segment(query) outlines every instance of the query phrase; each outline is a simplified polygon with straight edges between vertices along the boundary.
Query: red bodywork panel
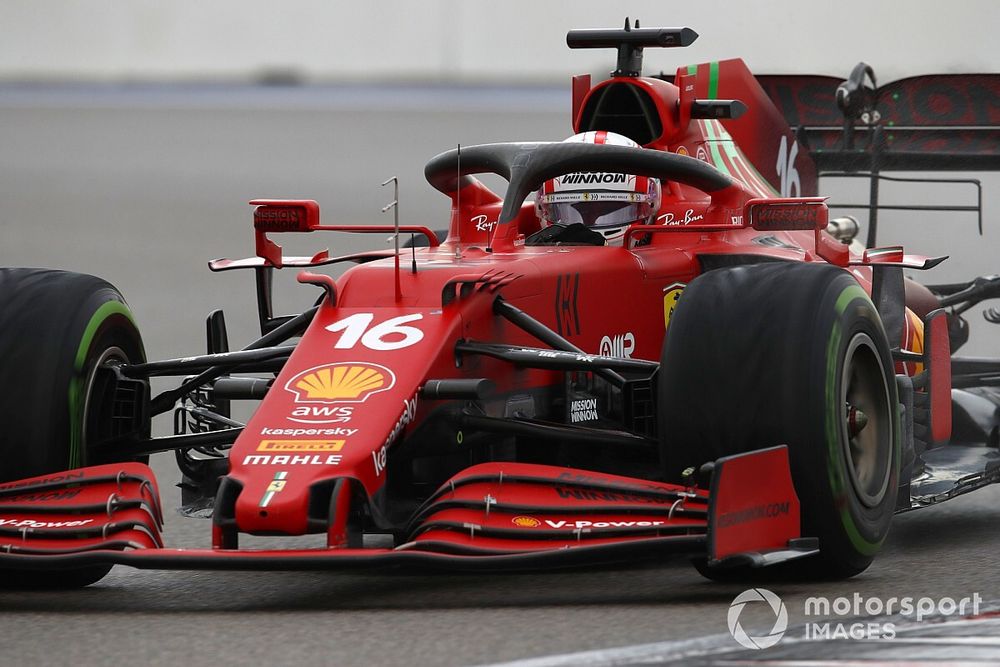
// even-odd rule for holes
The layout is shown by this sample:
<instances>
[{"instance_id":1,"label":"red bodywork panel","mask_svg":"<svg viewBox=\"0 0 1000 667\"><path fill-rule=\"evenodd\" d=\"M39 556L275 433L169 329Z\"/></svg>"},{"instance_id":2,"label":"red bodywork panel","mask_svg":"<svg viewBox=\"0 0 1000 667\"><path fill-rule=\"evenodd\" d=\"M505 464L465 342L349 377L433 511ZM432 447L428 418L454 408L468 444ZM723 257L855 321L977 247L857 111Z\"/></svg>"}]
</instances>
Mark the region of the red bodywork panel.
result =
<instances>
[{"instance_id":1,"label":"red bodywork panel","mask_svg":"<svg viewBox=\"0 0 1000 667\"><path fill-rule=\"evenodd\" d=\"M798 147L794 133L783 116L742 60L732 59L679 68L674 78L675 85L659 79L640 77L618 77L597 83L577 104L579 80L574 78L574 131L579 132L597 128L586 125L583 112L590 97L611 86L630 85L654 103L662 128L660 135L639 142L648 148L682 153L705 161L744 183L758 196L813 197L818 193L816 168L806 149ZM735 99L744 103L749 109L739 118L717 120L691 119L690 104L696 99L711 100Z\"/></svg>"},{"instance_id":2,"label":"red bodywork panel","mask_svg":"<svg viewBox=\"0 0 1000 667\"><path fill-rule=\"evenodd\" d=\"M726 457L716 462L712 492L714 507L709 523L711 542L709 548L710 562L757 549L780 549L799 536L800 524L799 502L793 486L789 465L787 447L777 447L757 452L753 457L740 456Z\"/></svg>"},{"instance_id":3,"label":"red bodywork panel","mask_svg":"<svg viewBox=\"0 0 1000 667\"><path fill-rule=\"evenodd\" d=\"M416 391L427 377L448 377L450 372L442 342L457 339L463 326L457 310L414 306L407 307L341 308L323 306L274 383L273 388L234 445L230 455L230 476L244 486L236 506L237 523L243 532L305 533L310 486L325 479L345 477L358 480L370 496L382 485L388 446L417 418L419 406ZM282 489L261 506L270 486L281 472ZM354 287L344 287L345 300Z\"/></svg>"},{"instance_id":4,"label":"red bodywork panel","mask_svg":"<svg viewBox=\"0 0 1000 667\"><path fill-rule=\"evenodd\" d=\"M473 356L456 368L453 350L460 339L537 347L539 342L521 329L493 316L491 302L501 285L504 298L585 352L658 361L671 307L683 286L701 271L701 257L741 254L796 261L824 261L814 253L819 239L825 238L826 208L820 199L761 198L743 190L740 208L696 207L698 222L631 228L630 235L648 235L647 245L632 247L538 247L498 243L529 233L535 215L529 202L510 224L497 223L501 201L476 180L453 195L452 233L443 245L417 251L417 272L400 270L389 257L350 270L333 284L305 276L335 295L336 303L326 300L231 451L229 477L242 487L234 511L239 532L295 535L314 531L309 522L310 501L317 486L338 479L352 479L370 500L383 490L384 470L394 447L444 403L420 399L419 389L427 379L491 378L501 395L562 383L562 373L538 370L514 371L501 361ZM567 521L563 515L552 515L553 522ZM763 236L771 240L767 245L754 242ZM398 278L401 298L394 295Z\"/></svg>"},{"instance_id":5,"label":"red bodywork panel","mask_svg":"<svg viewBox=\"0 0 1000 667\"><path fill-rule=\"evenodd\" d=\"M476 211L499 205L492 200L470 196L462 201L462 211L467 211L461 247L455 240L418 252L418 272L400 271L402 302L396 303L393 295L394 263L386 258L349 271L337 281L337 306L325 302L230 453L231 477L243 487L236 505L236 522L241 532L299 534L309 531L308 512L311 489L321 482L345 477L358 482L370 499L380 492L385 480L383 470L394 446L443 403L418 398L424 380L475 377L495 379L499 394L562 383L561 373L537 370L510 371L504 362L474 356L457 369L453 350L460 339L536 347L539 341L491 313L493 291L477 291L444 305L443 293L456 293L455 283L476 284L502 274L504 298L551 328L583 351L594 354L616 351L636 359L658 360L673 292L700 272L699 256L741 252L798 261L818 261L808 250L826 217L813 219L810 231L759 230L733 225L662 226L646 246L630 249L613 247L525 247L488 253L466 242L471 237L485 244L488 230L474 230ZM764 234L783 240L784 248L758 246L751 241ZM747 198L748 208L766 206L765 200ZM802 207L824 207L820 201L799 200ZM279 492L268 493L276 481L281 482ZM797 205L787 200L774 200L775 205Z\"/></svg>"},{"instance_id":6,"label":"red bodywork panel","mask_svg":"<svg viewBox=\"0 0 1000 667\"><path fill-rule=\"evenodd\" d=\"M927 390L929 394L931 442L935 444L945 443L951 436L952 426L952 383L950 363L951 353L946 312L942 309L929 314L925 320L925 336L926 346L925 355L928 360L929 381Z\"/></svg>"},{"instance_id":7,"label":"red bodywork panel","mask_svg":"<svg viewBox=\"0 0 1000 667\"><path fill-rule=\"evenodd\" d=\"M816 169L806 149L798 147L794 134L783 116L742 60L731 59L678 69L678 77L694 70L695 97L710 99L737 99L748 105L748 111L741 118L720 121L746 156L754 169L779 195L792 197L815 196L818 191Z\"/></svg>"}]
</instances>

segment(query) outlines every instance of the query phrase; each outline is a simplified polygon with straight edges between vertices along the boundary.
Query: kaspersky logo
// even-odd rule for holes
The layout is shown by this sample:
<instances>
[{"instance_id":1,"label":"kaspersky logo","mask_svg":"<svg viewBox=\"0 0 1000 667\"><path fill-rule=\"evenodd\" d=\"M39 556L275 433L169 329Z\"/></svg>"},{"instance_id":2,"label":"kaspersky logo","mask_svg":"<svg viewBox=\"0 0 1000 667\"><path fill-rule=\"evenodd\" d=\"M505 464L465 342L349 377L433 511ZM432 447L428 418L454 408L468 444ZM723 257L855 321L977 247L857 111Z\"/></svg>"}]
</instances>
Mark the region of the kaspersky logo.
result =
<instances>
[{"instance_id":1,"label":"kaspersky logo","mask_svg":"<svg viewBox=\"0 0 1000 667\"><path fill-rule=\"evenodd\" d=\"M369 396L389 389L395 384L395 377L393 372L381 365L364 362L341 362L311 368L296 375L286 383L285 389L295 395L295 403L363 403Z\"/></svg>"}]
</instances>

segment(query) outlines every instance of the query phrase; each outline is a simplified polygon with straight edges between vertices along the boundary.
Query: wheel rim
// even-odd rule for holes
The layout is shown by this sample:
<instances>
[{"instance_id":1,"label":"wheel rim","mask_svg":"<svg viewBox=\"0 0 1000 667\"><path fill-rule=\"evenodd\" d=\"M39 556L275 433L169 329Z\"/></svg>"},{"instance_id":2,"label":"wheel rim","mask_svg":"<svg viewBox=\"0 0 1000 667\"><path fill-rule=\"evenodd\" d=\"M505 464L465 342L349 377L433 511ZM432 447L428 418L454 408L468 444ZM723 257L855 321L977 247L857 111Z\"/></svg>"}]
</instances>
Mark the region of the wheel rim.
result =
<instances>
[{"instance_id":1,"label":"wheel rim","mask_svg":"<svg viewBox=\"0 0 1000 667\"><path fill-rule=\"evenodd\" d=\"M852 485L859 500L867 507L874 507L881 503L888 489L891 474L892 454L892 424L890 398L883 365L874 342L867 334L859 333L852 338L847 348L841 381L840 405L843 411L841 422L841 440Z\"/></svg>"},{"instance_id":2,"label":"wheel rim","mask_svg":"<svg viewBox=\"0 0 1000 667\"><path fill-rule=\"evenodd\" d=\"M117 366L129 363L127 354L120 347L114 346L105 349L88 371L85 385L84 398L81 441L81 449L83 458L82 465L90 465L89 438L91 410L98 406L93 406L95 381L99 370L111 366Z\"/></svg>"}]
</instances>

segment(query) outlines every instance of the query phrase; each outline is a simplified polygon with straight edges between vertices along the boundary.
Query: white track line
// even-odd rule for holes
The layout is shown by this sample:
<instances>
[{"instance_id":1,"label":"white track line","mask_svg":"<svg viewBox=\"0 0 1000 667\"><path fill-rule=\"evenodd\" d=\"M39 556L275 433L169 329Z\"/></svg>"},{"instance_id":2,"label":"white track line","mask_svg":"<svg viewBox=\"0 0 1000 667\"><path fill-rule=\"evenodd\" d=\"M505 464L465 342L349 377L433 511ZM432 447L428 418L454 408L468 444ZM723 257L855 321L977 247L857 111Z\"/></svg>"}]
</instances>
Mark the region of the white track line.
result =
<instances>
[{"instance_id":1,"label":"white track line","mask_svg":"<svg viewBox=\"0 0 1000 667\"><path fill-rule=\"evenodd\" d=\"M589 667L614 667L638 663L653 663L695 657L741 651L745 650L735 642L730 634L724 633L690 639L668 641L554 655L486 665L481 667L574 667L585 664ZM727 642L733 648L726 648Z\"/></svg>"}]
</instances>

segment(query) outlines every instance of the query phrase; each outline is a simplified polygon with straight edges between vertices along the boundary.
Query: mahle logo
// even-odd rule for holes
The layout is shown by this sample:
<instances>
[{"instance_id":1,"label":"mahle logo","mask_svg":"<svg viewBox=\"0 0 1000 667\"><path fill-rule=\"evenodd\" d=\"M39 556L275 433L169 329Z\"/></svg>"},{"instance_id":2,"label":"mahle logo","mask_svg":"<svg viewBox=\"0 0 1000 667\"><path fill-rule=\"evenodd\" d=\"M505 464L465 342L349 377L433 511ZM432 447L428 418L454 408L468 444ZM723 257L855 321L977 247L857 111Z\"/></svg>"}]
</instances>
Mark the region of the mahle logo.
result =
<instances>
[{"instance_id":1,"label":"mahle logo","mask_svg":"<svg viewBox=\"0 0 1000 667\"><path fill-rule=\"evenodd\" d=\"M395 376L390 370L380 365L361 362L344 362L315 367L302 372L295 376L286 383L285 389L294 394L296 403L311 403L364 402L370 395L390 389L394 384Z\"/></svg>"},{"instance_id":2,"label":"mahle logo","mask_svg":"<svg viewBox=\"0 0 1000 667\"><path fill-rule=\"evenodd\" d=\"M729 631L735 640L744 647L750 649L766 649L778 643L786 631L788 623L788 616L786 608L780 597L767 589L759 588L745 590L739 594L730 605L727 618ZM754 603L765 603L774 617L773 625L768 633L761 635L749 635L740 623L740 618L746 606Z\"/></svg>"}]
</instances>

